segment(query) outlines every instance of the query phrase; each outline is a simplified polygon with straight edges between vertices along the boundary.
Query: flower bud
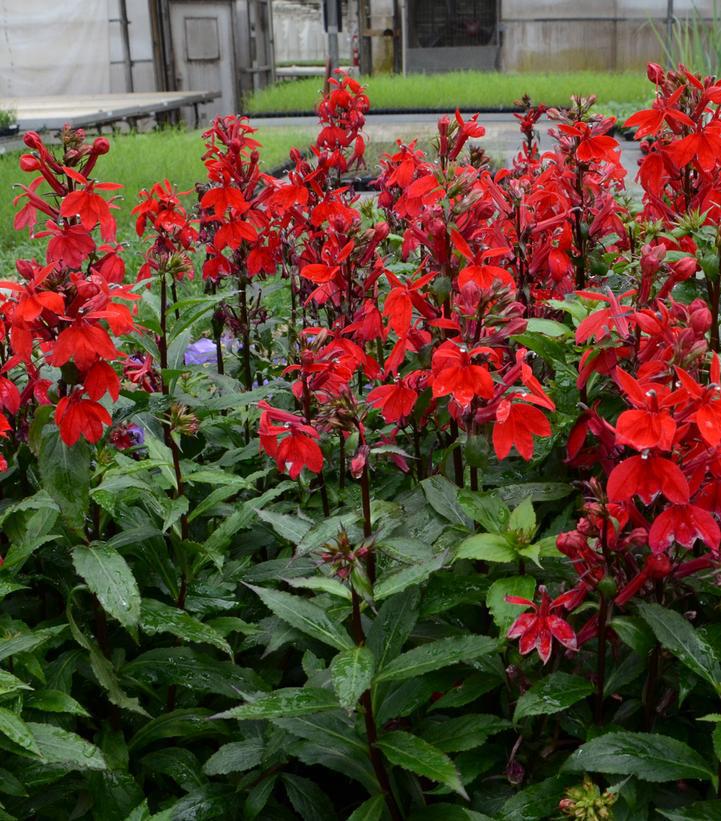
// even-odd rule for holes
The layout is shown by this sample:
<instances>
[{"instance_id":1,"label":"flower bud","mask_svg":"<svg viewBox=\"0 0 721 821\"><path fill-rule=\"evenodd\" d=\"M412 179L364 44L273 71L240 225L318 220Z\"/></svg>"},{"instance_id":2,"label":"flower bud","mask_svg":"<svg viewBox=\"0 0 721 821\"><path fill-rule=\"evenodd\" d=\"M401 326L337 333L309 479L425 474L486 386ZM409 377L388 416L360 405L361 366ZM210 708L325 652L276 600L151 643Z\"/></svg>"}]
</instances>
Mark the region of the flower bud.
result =
<instances>
[{"instance_id":1,"label":"flower bud","mask_svg":"<svg viewBox=\"0 0 721 821\"><path fill-rule=\"evenodd\" d=\"M38 158L30 154L23 154L20 158L19 163L20 169L25 172L31 172L39 170L41 167L41 163Z\"/></svg>"}]
</instances>

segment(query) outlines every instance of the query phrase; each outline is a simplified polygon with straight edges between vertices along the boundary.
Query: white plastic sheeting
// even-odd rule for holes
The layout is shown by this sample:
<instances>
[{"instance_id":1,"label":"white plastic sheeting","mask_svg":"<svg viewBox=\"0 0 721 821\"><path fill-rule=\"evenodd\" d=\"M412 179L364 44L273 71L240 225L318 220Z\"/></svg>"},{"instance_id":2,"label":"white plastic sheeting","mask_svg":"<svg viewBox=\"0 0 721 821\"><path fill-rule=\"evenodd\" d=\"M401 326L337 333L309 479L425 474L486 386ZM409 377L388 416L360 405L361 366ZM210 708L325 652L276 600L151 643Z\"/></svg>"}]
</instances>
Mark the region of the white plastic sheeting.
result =
<instances>
[{"instance_id":1,"label":"white plastic sheeting","mask_svg":"<svg viewBox=\"0 0 721 821\"><path fill-rule=\"evenodd\" d=\"M79 94L102 93L110 91L110 69L109 0L0 0L0 97L17 97L62 94Z\"/></svg>"}]
</instances>

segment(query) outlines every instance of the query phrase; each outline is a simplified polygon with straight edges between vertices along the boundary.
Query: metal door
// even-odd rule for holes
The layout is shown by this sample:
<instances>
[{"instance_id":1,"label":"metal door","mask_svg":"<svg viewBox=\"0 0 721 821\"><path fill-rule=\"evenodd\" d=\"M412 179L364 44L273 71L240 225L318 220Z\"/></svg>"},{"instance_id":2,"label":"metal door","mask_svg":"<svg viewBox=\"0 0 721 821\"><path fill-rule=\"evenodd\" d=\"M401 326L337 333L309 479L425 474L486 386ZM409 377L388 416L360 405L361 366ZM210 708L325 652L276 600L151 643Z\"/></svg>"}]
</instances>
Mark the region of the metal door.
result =
<instances>
[{"instance_id":1,"label":"metal door","mask_svg":"<svg viewBox=\"0 0 721 821\"><path fill-rule=\"evenodd\" d=\"M238 109L232 3L228 0L218 0L191 2L184 0L170 0L170 24L176 76L176 89L192 91L200 90L219 91L221 96L212 102L201 106L200 113L202 119L206 121L219 114L235 113Z\"/></svg>"}]
</instances>

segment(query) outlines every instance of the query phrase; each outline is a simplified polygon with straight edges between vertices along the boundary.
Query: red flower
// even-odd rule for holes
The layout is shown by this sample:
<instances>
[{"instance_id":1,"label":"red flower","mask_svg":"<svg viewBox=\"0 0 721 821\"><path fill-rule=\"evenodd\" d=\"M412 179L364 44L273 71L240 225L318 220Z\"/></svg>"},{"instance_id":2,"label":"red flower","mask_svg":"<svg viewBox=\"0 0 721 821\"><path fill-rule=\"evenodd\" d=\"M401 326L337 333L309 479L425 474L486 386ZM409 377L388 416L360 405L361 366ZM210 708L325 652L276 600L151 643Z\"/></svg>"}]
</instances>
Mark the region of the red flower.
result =
<instances>
[{"instance_id":1,"label":"red flower","mask_svg":"<svg viewBox=\"0 0 721 821\"><path fill-rule=\"evenodd\" d=\"M90 443L98 442L103 432L103 425L111 424L111 417L107 410L97 402L83 398L81 391L76 390L68 396L62 398L58 403L55 414L55 420L59 428L61 437L64 443L69 446L74 445L82 435Z\"/></svg>"},{"instance_id":2,"label":"red flower","mask_svg":"<svg viewBox=\"0 0 721 821\"><path fill-rule=\"evenodd\" d=\"M693 546L694 542L699 539L714 552L718 552L721 541L721 531L712 514L702 508L692 504L678 504L670 506L655 519L649 532L649 545L654 553L660 553L666 551L675 542L689 549Z\"/></svg>"},{"instance_id":3,"label":"red flower","mask_svg":"<svg viewBox=\"0 0 721 821\"><path fill-rule=\"evenodd\" d=\"M627 444L639 451L654 447L664 450L671 450L676 430L676 423L665 406L673 404L673 398L669 399L669 390L664 386L653 383L644 385L617 367L616 378L629 400L637 409L625 411L619 416L616 426L616 441L621 444Z\"/></svg>"},{"instance_id":4,"label":"red flower","mask_svg":"<svg viewBox=\"0 0 721 821\"><path fill-rule=\"evenodd\" d=\"M538 606L532 601L522 597L506 595L505 600L509 603L532 608L533 613L525 613L518 617L509 630L507 636L512 639L520 637L519 650L523 656L536 649L543 663L547 663L551 655L553 638L568 649L577 650L577 641L575 633L571 626L559 616L553 615L552 611L566 606L576 595L575 591L570 591L551 600L544 586L537 588L541 594L541 602Z\"/></svg>"},{"instance_id":5,"label":"red flower","mask_svg":"<svg viewBox=\"0 0 721 821\"><path fill-rule=\"evenodd\" d=\"M527 461L533 457L534 444L533 435L546 437L551 435L551 427L549 421L539 409L524 403L514 403L508 400L502 400L496 413L496 422L493 428L493 441L494 449L499 460L505 459L514 445L521 456Z\"/></svg>"},{"instance_id":6,"label":"red flower","mask_svg":"<svg viewBox=\"0 0 721 821\"><path fill-rule=\"evenodd\" d=\"M59 367L72 359L80 370L87 370L98 358L113 359L118 357L119 353L106 331L100 325L93 325L83 320L79 320L61 332L56 341L53 352L48 358L51 364Z\"/></svg>"},{"instance_id":7,"label":"red flower","mask_svg":"<svg viewBox=\"0 0 721 821\"><path fill-rule=\"evenodd\" d=\"M380 409L384 420L389 423L399 421L408 417L412 411L418 395L416 391L407 386L403 380L392 384L378 386L368 394L368 403Z\"/></svg>"},{"instance_id":8,"label":"red flower","mask_svg":"<svg viewBox=\"0 0 721 821\"><path fill-rule=\"evenodd\" d=\"M323 454L317 442L320 434L310 425L305 423L293 413L273 408L262 400L258 405L262 410L259 427L259 434L261 449L274 459L279 470L288 473L292 479L297 479L304 467L318 474L323 468Z\"/></svg>"},{"instance_id":9,"label":"red flower","mask_svg":"<svg viewBox=\"0 0 721 821\"><path fill-rule=\"evenodd\" d=\"M653 455L647 456L639 455L628 458L616 466L608 476L607 491L609 500L617 502L628 501L637 494L645 504L650 504L659 493L663 493L669 501L681 504L688 502L690 492L688 482L679 467L668 459Z\"/></svg>"},{"instance_id":10,"label":"red flower","mask_svg":"<svg viewBox=\"0 0 721 821\"><path fill-rule=\"evenodd\" d=\"M95 193L95 189L102 190L114 190L124 187L116 183L101 183L88 180L80 173L70 168L64 168L65 173L74 180L81 184L83 188L72 191L64 198L60 208L60 215L66 218L78 216L83 227L90 232L99 223L102 237L107 241L114 241L115 227L115 222L112 216L109 203L101 196Z\"/></svg>"},{"instance_id":11,"label":"red flower","mask_svg":"<svg viewBox=\"0 0 721 821\"><path fill-rule=\"evenodd\" d=\"M434 352L432 360L432 372L433 396L437 398L449 394L462 406L468 406L475 396L487 399L493 398L493 381L486 365L472 365L472 357L478 354L490 352L485 348L476 348L470 351L463 349L453 341L447 340Z\"/></svg>"}]
</instances>

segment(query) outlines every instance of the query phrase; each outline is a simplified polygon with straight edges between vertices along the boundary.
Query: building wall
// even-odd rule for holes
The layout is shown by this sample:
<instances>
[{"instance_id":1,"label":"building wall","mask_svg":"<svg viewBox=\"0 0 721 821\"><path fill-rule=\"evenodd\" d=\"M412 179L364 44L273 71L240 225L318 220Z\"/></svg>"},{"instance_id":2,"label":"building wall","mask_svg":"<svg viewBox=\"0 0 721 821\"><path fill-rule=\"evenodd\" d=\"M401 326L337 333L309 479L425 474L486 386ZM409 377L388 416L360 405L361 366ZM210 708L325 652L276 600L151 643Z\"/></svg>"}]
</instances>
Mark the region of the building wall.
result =
<instances>
[{"instance_id":1,"label":"building wall","mask_svg":"<svg viewBox=\"0 0 721 821\"><path fill-rule=\"evenodd\" d=\"M132 64L133 89L138 92L157 90L154 66L150 19L147 0L126 0L126 5L129 24L130 53ZM122 27L120 21L120 0L109 0L110 62L110 91L115 92L127 92L125 60L122 37Z\"/></svg>"},{"instance_id":2,"label":"building wall","mask_svg":"<svg viewBox=\"0 0 721 821\"><path fill-rule=\"evenodd\" d=\"M40 96L62 94L100 93L109 91L109 25L108 0L0 0L0 43L0 97Z\"/></svg>"},{"instance_id":3,"label":"building wall","mask_svg":"<svg viewBox=\"0 0 721 821\"><path fill-rule=\"evenodd\" d=\"M507 71L595 69L618 70L643 68L648 61L661 59L662 51L658 36L664 32L667 0L557 0L542 2L531 0L502 0L501 7L503 42L500 61L501 69ZM701 15L712 16L714 0L674 0L674 15L681 19L692 14L695 8Z\"/></svg>"},{"instance_id":4,"label":"building wall","mask_svg":"<svg viewBox=\"0 0 721 821\"><path fill-rule=\"evenodd\" d=\"M273 0L273 25L276 63L288 63L306 61L325 61L327 54L327 36L324 30L321 4L319 0L306 0L302 2L295 0ZM349 20L347 5L343 3L343 30L339 35L339 50L341 59L348 60L351 55L352 28L354 21Z\"/></svg>"}]
</instances>

